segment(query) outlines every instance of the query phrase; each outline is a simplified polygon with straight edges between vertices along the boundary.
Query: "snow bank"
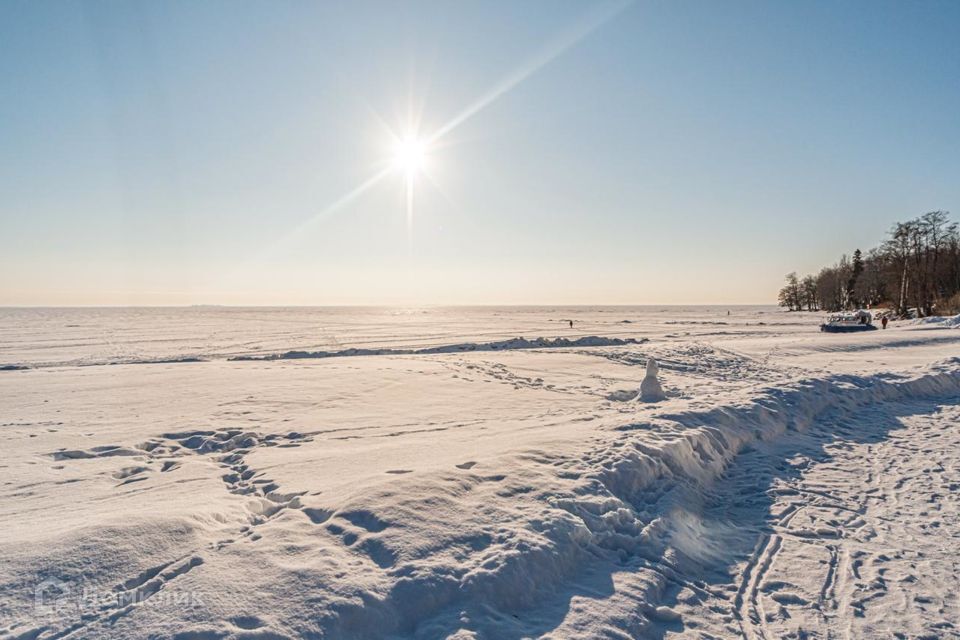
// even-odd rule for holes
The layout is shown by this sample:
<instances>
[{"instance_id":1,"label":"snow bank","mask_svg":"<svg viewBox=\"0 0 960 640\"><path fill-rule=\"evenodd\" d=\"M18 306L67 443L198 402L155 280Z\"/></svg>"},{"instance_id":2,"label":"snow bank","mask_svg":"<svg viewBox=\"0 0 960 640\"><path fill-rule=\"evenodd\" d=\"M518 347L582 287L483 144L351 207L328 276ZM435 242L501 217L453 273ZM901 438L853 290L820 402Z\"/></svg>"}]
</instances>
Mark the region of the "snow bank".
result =
<instances>
[{"instance_id":1,"label":"snow bank","mask_svg":"<svg viewBox=\"0 0 960 640\"><path fill-rule=\"evenodd\" d=\"M496 351L580 347L594 347L617 346L644 343L647 339L623 338L614 338L598 336L587 336L576 339L559 338L551 339L541 337L531 340L520 337L508 340L484 343L464 343L416 349L399 349L383 348L377 349L353 348L336 351L305 351L295 350L277 354L236 356L229 359L235 361L264 361L293 359L367 356L437 354L482 351Z\"/></svg>"},{"instance_id":2,"label":"snow bank","mask_svg":"<svg viewBox=\"0 0 960 640\"><path fill-rule=\"evenodd\" d=\"M769 389L738 404L701 411L664 412L644 421L613 427L610 438L576 461L533 450L501 465L502 473L472 475L424 490L402 485L380 494L357 497L356 510L364 519L393 524L391 537L378 531L367 540L392 576L377 595L327 605L324 623L314 631L338 637L379 637L393 633L421 637L446 637L469 627L483 637L518 637L554 630L557 601L569 603L573 593L602 591L612 572L624 571L617 593L629 593L632 605L612 604L616 598L592 602L594 619L616 616L616 628L636 636L677 618L664 604L668 585L702 575L702 567L727 553L715 536L705 536L700 511L711 486L746 448L759 441L773 441L789 432L803 432L829 412L853 413L873 403L960 395L960 358L938 364L913 377L841 375L801 380ZM566 629L558 635L574 635L583 629ZM603 605L614 607L616 612L598 612Z\"/></svg>"},{"instance_id":3,"label":"snow bank","mask_svg":"<svg viewBox=\"0 0 960 640\"><path fill-rule=\"evenodd\" d=\"M934 325L946 328L956 328L960 327L960 314L953 316L931 316L917 319L911 322L911 324L918 325Z\"/></svg>"},{"instance_id":4,"label":"snow bank","mask_svg":"<svg viewBox=\"0 0 960 640\"><path fill-rule=\"evenodd\" d=\"M711 484L724 472L740 452L759 441L772 441L791 431L804 431L830 411L852 412L874 403L960 395L960 358L939 363L917 377L899 379L883 375L865 376L842 375L819 379L808 379L769 389L757 397L737 405L708 410L659 414L655 423L639 423L620 426L626 437L604 445L588 457L590 471L584 475L586 482L575 488L572 495L558 496L551 503L575 518L572 529L551 540L556 553L573 557L583 548L615 552L621 560L637 556L657 562L661 580L651 583L644 597L646 618L658 618L649 611L662 601L663 589L673 574L699 575L694 566L720 554L723 550L704 547L688 530L699 521L697 512ZM504 584L498 587L509 591L517 585ZM558 514L558 523L566 520Z\"/></svg>"},{"instance_id":5,"label":"snow bank","mask_svg":"<svg viewBox=\"0 0 960 640\"><path fill-rule=\"evenodd\" d=\"M574 339L560 337L553 339L540 337L532 340L521 337L506 340L483 343L470 342L412 349L396 348L351 348L333 351L319 351L289 350L284 352L261 355L244 354L225 358L231 361L264 361L371 356L438 354L465 352L472 352L562 348L622 346L647 342L646 338L621 338L598 336L586 336ZM178 356L151 358L121 358L114 360L92 360L88 362L51 362L29 366L22 364L0 364L0 371L19 371L34 368L68 366L139 365L158 364L200 363L219 359L214 355L185 355Z\"/></svg>"}]
</instances>

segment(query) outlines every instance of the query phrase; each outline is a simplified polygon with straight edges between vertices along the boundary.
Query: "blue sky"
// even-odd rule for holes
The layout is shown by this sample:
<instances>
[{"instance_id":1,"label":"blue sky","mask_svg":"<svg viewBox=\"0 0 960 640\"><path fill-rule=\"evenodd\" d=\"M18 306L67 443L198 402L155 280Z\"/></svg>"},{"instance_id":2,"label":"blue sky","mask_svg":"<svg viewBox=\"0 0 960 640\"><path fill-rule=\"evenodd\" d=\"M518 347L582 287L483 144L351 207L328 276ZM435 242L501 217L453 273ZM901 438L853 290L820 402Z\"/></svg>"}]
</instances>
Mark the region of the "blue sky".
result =
<instances>
[{"instance_id":1,"label":"blue sky","mask_svg":"<svg viewBox=\"0 0 960 640\"><path fill-rule=\"evenodd\" d=\"M0 304L152 304L773 303L784 272L816 270L858 247L873 247L892 223L934 209L960 210L960 2L502 2L19 2L0 2ZM342 207L330 207L380 169L392 154L389 130L402 131L410 113L418 114L425 137L499 89L506 89L438 140L415 184L412 226L407 224L405 176L393 170Z\"/></svg>"}]
</instances>

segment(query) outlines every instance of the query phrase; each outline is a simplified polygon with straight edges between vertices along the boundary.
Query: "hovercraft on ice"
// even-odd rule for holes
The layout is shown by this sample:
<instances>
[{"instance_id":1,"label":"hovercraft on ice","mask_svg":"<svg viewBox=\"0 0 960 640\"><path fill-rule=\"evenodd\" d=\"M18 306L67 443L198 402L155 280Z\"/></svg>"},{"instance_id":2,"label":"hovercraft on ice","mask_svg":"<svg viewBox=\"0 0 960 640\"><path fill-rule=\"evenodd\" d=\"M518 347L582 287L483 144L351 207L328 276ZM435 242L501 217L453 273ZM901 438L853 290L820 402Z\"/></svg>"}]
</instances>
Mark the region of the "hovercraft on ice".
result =
<instances>
[{"instance_id":1,"label":"hovercraft on ice","mask_svg":"<svg viewBox=\"0 0 960 640\"><path fill-rule=\"evenodd\" d=\"M872 315L867 311L863 310L859 310L854 312L840 313L829 316L826 322L820 325L821 332L835 332L837 333L867 331L877 329L872 323Z\"/></svg>"}]
</instances>

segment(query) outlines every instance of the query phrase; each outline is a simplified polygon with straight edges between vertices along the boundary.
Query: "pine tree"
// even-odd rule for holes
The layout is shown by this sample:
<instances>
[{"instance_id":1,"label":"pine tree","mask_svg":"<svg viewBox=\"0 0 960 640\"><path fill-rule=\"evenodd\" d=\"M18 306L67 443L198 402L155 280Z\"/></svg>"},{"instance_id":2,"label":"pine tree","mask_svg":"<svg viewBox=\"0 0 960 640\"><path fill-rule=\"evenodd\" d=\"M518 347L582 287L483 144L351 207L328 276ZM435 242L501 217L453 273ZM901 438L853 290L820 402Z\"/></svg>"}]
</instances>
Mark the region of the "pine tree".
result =
<instances>
[{"instance_id":1,"label":"pine tree","mask_svg":"<svg viewBox=\"0 0 960 640\"><path fill-rule=\"evenodd\" d=\"M859 297L857 295L856 288L857 282L864 269L864 265L861 250L857 248L853 254L851 266L851 271L849 279L847 283L847 301L855 308L861 306Z\"/></svg>"}]
</instances>

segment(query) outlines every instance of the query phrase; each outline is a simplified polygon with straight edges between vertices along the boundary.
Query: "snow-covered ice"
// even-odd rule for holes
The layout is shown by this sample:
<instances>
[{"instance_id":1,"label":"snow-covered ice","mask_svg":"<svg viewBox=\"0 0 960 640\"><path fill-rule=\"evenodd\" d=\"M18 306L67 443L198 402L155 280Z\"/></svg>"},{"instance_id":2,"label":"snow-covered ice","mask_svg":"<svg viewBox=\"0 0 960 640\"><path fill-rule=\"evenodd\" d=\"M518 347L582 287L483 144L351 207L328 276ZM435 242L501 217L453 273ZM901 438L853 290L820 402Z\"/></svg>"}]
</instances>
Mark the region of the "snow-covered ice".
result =
<instances>
[{"instance_id":1,"label":"snow-covered ice","mask_svg":"<svg viewBox=\"0 0 960 640\"><path fill-rule=\"evenodd\" d=\"M865 334L821 334L818 316L760 307L579 307L563 308L352 309L7 309L0 314L0 638L603 638L960 637L957 548L960 537L960 335L950 323L892 322L890 328ZM641 403L637 391L650 361L658 362L664 401Z\"/></svg>"}]
</instances>

